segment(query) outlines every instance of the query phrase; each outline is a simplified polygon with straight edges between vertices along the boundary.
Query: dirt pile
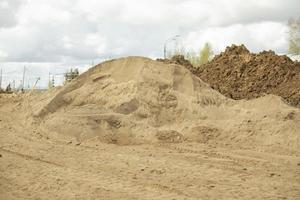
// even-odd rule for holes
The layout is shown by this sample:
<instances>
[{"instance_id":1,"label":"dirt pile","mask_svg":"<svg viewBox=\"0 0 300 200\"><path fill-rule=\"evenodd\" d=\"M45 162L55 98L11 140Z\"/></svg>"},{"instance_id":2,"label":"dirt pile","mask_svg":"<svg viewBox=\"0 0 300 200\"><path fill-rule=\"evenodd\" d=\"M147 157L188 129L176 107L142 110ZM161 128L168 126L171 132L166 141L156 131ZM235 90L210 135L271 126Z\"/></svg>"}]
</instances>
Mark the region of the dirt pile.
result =
<instances>
[{"instance_id":1,"label":"dirt pile","mask_svg":"<svg viewBox=\"0 0 300 200\"><path fill-rule=\"evenodd\" d=\"M279 97L270 95L265 97L249 101L237 101L227 98L212 88L184 67L176 64L168 64L141 57L129 57L105 62L92 68L65 86L40 95L34 96L27 101L31 105L35 121L34 124L38 124L42 132L50 133L49 137L55 133L74 137L80 142L96 137L102 142L121 144L132 144L165 142L178 143L188 141L211 144L232 145L236 147L262 148L267 146L278 149L290 148L294 149L299 147L300 113L298 109L290 107L281 101Z\"/></svg>"},{"instance_id":2,"label":"dirt pile","mask_svg":"<svg viewBox=\"0 0 300 200\"><path fill-rule=\"evenodd\" d=\"M211 87L217 90L226 96L235 99L250 99L265 95L266 94L273 94L281 97L291 105L300 107L300 62L292 61L289 57L276 55L273 51L264 51L258 54L252 53L243 45L239 46L233 45L231 47L227 47L225 51L213 58L213 60L206 64L198 68L189 69L203 80L211 85Z\"/></svg>"},{"instance_id":3,"label":"dirt pile","mask_svg":"<svg viewBox=\"0 0 300 200\"><path fill-rule=\"evenodd\" d=\"M184 66L188 68L188 69L192 69L194 68L190 61L186 59L185 58L183 55L175 55L173 56L169 59L157 59L157 61L162 62L168 64L176 64Z\"/></svg>"},{"instance_id":4,"label":"dirt pile","mask_svg":"<svg viewBox=\"0 0 300 200\"><path fill-rule=\"evenodd\" d=\"M7 91L0 88L0 94L8 94L13 93L11 91Z\"/></svg>"},{"instance_id":5,"label":"dirt pile","mask_svg":"<svg viewBox=\"0 0 300 200\"><path fill-rule=\"evenodd\" d=\"M53 131L74 136L79 140L83 140L97 136L103 141L111 143L132 143L161 141L162 140L171 141L175 140L170 133L167 137L161 137L160 133L171 128L181 134L182 130L187 129L183 132L188 132L189 127L188 123L200 117L201 113L198 107L217 106L227 101L226 97L211 89L208 85L192 74L186 69L180 65L168 65L145 58L139 57L130 57L128 58L114 60L102 63L91 69L64 87L59 90L44 94L49 96L41 98L47 101L37 100L40 103L35 104L34 115L38 120L42 121L44 127Z\"/></svg>"},{"instance_id":6,"label":"dirt pile","mask_svg":"<svg viewBox=\"0 0 300 200\"><path fill-rule=\"evenodd\" d=\"M21 199L41 199L45 200L66 199L107 199L111 200L154 199L158 200L173 199L216 199L220 200L235 199L249 200L256 199L299 199L300 189L299 173L300 159L300 109L287 105L277 96L269 95L251 100L233 100L222 95L181 65L164 63L141 57L129 57L103 62L61 87L56 87L44 92L33 91L15 94L0 94L0 200Z\"/></svg>"}]
</instances>

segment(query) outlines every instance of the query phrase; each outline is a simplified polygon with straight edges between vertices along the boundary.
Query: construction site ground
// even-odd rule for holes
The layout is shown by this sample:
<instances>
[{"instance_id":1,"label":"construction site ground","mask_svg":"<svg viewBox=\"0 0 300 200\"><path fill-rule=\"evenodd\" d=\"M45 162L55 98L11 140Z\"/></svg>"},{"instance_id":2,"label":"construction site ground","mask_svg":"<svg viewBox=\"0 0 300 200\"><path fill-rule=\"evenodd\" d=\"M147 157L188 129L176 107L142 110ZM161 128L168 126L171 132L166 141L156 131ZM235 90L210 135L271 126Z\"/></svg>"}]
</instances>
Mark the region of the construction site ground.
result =
<instances>
[{"instance_id":1,"label":"construction site ground","mask_svg":"<svg viewBox=\"0 0 300 200\"><path fill-rule=\"evenodd\" d=\"M124 146L113 144L98 143L93 141L80 143L60 136L44 137L42 133L24 125L24 117L13 109L18 102L11 103L11 98L9 102L1 102L0 111L0 199L94 199L222 199L298 199L300 194L300 155L288 155L273 153L268 153L252 150L242 150L195 143L172 143L129 145Z\"/></svg>"}]
</instances>

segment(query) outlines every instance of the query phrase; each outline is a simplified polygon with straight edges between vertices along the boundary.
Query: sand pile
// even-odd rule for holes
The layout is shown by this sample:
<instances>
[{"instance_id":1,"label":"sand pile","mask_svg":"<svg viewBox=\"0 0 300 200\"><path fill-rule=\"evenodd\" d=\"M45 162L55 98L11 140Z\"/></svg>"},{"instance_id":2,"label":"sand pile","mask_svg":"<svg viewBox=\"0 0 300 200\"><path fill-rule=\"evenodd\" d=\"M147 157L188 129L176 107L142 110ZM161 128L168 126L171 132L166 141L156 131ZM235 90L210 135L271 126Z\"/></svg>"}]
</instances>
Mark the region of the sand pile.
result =
<instances>
[{"instance_id":1,"label":"sand pile","mask_svg":"<svg viewBox=\"0 0 300 200\"><path fill-rule=\"evenodd\" d=\"M226 101L226 97L213 90L205 83L198 78L194 76L186 69L179 65L168 65L148 59L139 57L129 57L129 58L114 60L103 63L91 69L66 86L58 90L45 94L48 97L43 97L46 101L40 100L36 100L41 103L35 105L35 111L34 116L48 127L53 130L74 136L81 140L95 136L100 136L104 141L121 143L126 141L120 141L125 133L124 138L134 137L134 142L161 140L182 140L182 137L172 136L172 134L167 138L159 136L165 131L168 132L171 126L181 126L186 122L199 118L203 115L198 108L201 106L217 106ZM173 127L177 132L183 128Z\"/></svg>"},{"instance_id":2,"label":"sand pile","mask_svg":"<svg viewBox=\"0 0 300 200\"><path fill-rule=\"evenodd\" d=\"M214 143L244 147L256 148L285 146L280 149L299 147L300 114L299 110L288 106L275 96L269 96L251 101L235 101L227 98L214 90L184 67L180 65L164 63L141 57L129 57L101 63L80 76L67 85L63 87L44 94L35 96L31 101L35 121L44 132L54 132L65 135L74 136L79 142L95 137L104 142L120 144L131 144L165 142L179 142L190 141L204 143Z\"/></svg>"},{"instance_id":3,"label":"sand pile","mask_svg":"<svg viewBox=\"0 0 300 200\"><path fill-rule=\"evenodd\" d=\"M284 98L285 101L294 106L300 106L300 62L292 61L289 57L276 55L273 51L264 51L258 54L252 53L243 45L239 46L233 45L231 47L227 47L225 51L218 55L210 62L196 69L188 68L203 80L211 85L215 89L219 91L226 96L235 99L250 99L265 95L266 94L273 94Z\"/></svg>"}]
</instances>

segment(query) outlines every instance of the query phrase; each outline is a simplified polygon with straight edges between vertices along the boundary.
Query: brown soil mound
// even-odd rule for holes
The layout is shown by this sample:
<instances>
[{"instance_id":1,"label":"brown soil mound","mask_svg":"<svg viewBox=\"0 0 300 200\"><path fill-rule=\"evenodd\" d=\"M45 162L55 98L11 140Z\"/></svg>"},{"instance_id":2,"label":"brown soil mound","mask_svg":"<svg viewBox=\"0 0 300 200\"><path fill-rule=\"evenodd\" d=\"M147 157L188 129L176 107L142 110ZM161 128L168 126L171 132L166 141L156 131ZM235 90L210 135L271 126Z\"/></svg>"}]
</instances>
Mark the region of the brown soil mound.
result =
<instances>
[{"instance_id":1,"label":"brown soil mound","mask_svg":"<svg viewBox=\"0 0 300 200\"><path fill-rule=\"evenodd\" d=\"M281 97L288 103L294 106L300 107L300 63L296 61L292 61L289 57L276 55L273 51L264 51L258 54L252 53L243 45L239 46L233 45L231 47L227 47L225 51L215 57L213 60L199 68L192 68L188 66L189 69L203 80L211 85L211 87L217 90L226 96L235 99L250 99L265 95L266 94L273 94Z\"/></svg>"},{"instance_id":2,"label":"brown soil mound","mask_svg":"<svg viewBox=\"0 0 300 200\"><path fill-rule=\"evenodd\" d=\"M235 101L224 96L214 90L210 86L194 75L185 67L175 64L166 64L141 57L128 57L104 62L92 68L63 87L55 89L45 93L24 97L23 105L28 117L28 123L36 124L42 133L51 133L47 137L54 135L61 135L76 138L80 143L97 137L99 141L123 145L147 143L178 143L187 141L222 145L247 148L259 148L286 149L299 149L300 110L289 106L282 102L278 96L270 95L252 100Z\"/></svg>"},{"instance_id":3,"label":"brown soil mound","mask_svg":"<svg viewBox=\"0 0 300 200\"><path fill-rule=\"evenodd\" d=\"M175 55L170 59L157 59L157 61L163 62L167 64L176 64L184 66L191 70L194 68L192 64L191 64L189 60L186 60L184 56L182 55Z\"/></svg>"}]
</instances>

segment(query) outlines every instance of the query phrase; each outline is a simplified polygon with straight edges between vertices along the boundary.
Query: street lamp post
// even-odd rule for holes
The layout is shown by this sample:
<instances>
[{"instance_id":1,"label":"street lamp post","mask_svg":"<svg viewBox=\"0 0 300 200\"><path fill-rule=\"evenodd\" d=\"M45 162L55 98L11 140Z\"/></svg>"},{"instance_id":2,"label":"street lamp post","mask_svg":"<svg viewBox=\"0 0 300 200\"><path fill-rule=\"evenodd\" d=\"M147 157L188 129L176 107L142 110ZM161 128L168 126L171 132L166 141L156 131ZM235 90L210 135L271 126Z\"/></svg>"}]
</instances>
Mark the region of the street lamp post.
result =
<instances>
[{"instance_id":1,"label":"street lamp post","mask_svg":"<svg viewBox=\"0 0 300 200\"><path fill-rule=\"evenodd\" d=\"M180 35L176 35L166 40L164 44L164 59L166 59L167 49L167 43L171 41L173 41L180 37Z\"/></svg>"}]
</instances>

